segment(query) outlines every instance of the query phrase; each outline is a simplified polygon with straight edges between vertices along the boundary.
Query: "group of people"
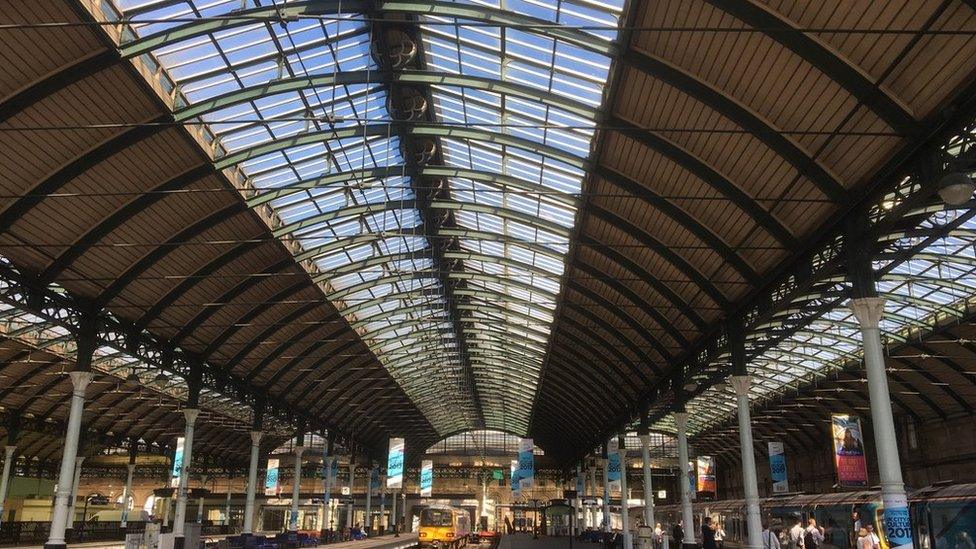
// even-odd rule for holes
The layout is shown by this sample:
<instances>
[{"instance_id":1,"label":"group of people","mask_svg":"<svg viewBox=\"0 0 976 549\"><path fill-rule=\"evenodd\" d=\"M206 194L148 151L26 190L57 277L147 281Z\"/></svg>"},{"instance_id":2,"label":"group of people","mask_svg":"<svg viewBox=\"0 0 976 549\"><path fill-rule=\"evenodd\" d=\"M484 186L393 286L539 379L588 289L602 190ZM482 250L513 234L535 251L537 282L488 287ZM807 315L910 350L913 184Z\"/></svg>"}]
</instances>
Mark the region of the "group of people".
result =
<instances>
[{"instance_id":1,"label":"group of people","mask_svg":"<svg viewBox=\"0 0 976 549\"><path fill-rule=\"evenodd\" d=\"M825 542L825 532L823 527L818 525L815 518L809 518L805 527L798 515L793 527L788 530L783 530L777 534L772 530L768 521L763 523L762 541L763 549L819 549ZM869 524L862 525L855 512L854 518L854 530L859 534L855 541L856 549L880 549L880 539L873 530L873 525Z\"/></svg>"},{"instance_id":2,"label":"group of people","mask_svg":"<svg viewBox=\"0 0 976 549\"><path fill-rule=\"evenodd\" d=\"M701 545L703 549L723 549L726 533L722 524L717 522L713 522L711 517L706 516L702 525L701 532ZM683 542L684 538L683 521L679 521L672 528L671 536L673 547L678 548ZM654 540L656 547L659 540L663 541L663 531L659 522L654 529Z\"/></svg>"}]
</instances>

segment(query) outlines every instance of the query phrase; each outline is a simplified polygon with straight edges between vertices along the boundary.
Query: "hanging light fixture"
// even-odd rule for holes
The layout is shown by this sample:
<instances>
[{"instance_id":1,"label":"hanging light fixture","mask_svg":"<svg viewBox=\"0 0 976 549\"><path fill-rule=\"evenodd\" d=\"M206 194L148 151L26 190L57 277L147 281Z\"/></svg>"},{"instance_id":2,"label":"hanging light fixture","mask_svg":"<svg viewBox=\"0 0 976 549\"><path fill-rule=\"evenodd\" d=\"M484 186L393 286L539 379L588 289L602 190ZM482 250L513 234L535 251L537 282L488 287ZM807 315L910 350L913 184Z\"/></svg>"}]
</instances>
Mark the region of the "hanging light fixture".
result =
<instances>
[{"instance_id":1,"label":"hanging light fixture","mask_svg":"<svg viewBox=\"0 0 976 549\"><path fill-rule=\"evenodd\" d=\"M972 178L966 174L959 172L951 172L942 176L938 183L938 193L943 202L950 206L960 206L966 203L971 199L976 186Z\"/></svg>"}]
</instances>

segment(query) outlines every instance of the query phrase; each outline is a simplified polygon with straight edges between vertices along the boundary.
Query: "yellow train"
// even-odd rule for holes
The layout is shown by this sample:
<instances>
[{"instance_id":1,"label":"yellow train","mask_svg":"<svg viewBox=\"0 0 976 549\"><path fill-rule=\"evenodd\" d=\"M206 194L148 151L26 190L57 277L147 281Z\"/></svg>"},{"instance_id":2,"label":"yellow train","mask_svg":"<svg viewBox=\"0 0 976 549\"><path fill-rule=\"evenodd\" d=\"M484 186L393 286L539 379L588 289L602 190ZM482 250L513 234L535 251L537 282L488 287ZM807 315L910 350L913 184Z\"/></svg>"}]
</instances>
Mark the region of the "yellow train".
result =
<instances>
[{"instance_id":1,"label":"yellow train","mask_svg":"<svg viewBox=\"0 0 976 549\"><path fill-rule=\"evenodd\" d=\"M449 506L438 505L429 507L421 511L419 529L419 545L423 548L450 548L455 549L465 546L470 536L470 516L467 511Z\"/></svg>"}]
</instances>

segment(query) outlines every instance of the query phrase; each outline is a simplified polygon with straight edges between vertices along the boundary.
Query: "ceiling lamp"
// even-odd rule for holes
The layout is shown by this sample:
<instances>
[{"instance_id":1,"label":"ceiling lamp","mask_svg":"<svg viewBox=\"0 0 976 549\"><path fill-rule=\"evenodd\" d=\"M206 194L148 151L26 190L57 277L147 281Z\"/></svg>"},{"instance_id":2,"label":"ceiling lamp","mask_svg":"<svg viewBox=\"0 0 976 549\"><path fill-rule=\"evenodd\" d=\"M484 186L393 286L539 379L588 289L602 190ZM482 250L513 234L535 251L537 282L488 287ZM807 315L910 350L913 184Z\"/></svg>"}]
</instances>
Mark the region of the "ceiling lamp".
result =
<instances>
[{"instance_id":1,"label":"ceiling lamp","mask_svg":"<svg viewBox=\"0 0 976 549\"><path fill-rule=\"evenodd\" d=\"M687 392L691 392L695 391L698 387L698 383L694 380L690 380L683 385L683 390Z\"/></svg>"},{"instance_id":2,"label":"ceiling lamp","mask_svg":"<svg viewBox=\"0 0 976 549\"><path fill-rule=\"evenodd\" d=\"M976 190L976 184L968 175L958 172L953 172L944 175L938 182L938 193L944 203L950 206L960 206L968 202L972 197L974 190Z\"/></svg>"}]
</instances>

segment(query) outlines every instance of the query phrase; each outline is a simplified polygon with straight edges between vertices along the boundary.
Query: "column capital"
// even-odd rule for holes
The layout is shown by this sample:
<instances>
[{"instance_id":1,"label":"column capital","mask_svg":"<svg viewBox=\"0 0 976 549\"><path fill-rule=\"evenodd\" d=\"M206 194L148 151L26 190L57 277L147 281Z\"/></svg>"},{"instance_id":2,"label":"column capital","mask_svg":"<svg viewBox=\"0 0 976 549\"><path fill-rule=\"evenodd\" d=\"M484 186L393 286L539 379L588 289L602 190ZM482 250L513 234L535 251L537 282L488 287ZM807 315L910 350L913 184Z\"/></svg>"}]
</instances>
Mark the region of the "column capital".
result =
<instances>
[{"instance_id":1,"label":"column capital","mask_svg":"<svg viewBox=\"0 0 976 549\"><path fill-rule=\"evenodd\" d=\"M75 394L79 394L83 396L88 384L92 381L93 375L92 371L70 371L68 374L71 379Z\"/></svg>"},{"instance_id":2,"label":"column capital","mask_svg":"<svg viewBox=\"0 0 976 549\"><path fill-rule=\"evenodd\" d=\"M201 410L197 408L184 408L183 411L186 421L189 426L193 426Z\"/></svg>"},{"instance_id":3,"label":"column capital","mask_svg":"<svg viewBox=\"0 0 976 549\"><path fill-rule=\"evenodd\" d=\"M743 396L748 397L751 384L751 375L735 375L730 377L730 382L737 396Z\"/></svg>"},{"instance_id":4,"label":"column capital","mask_svg":"<svg viewBox=\"0 0 976 549\"><path fill-rule=\"evenodd\" d=\"M252 442L252 446L258 446L262 437L263 433L262 431L250 431L250 435Z\"/></svg>"},{"instance_id":5,"label":"column capital","mask_svg":"<svg viewBox=\"0 0 976 549\"><path fill-rule=\"evenodd\" d=\"M863 328L878 328L880 321L883 316L884 312L885 299L880 297L865 297L861 298L850 299L850 307L855 317Z\"/></svg>"},{"instance_id":6,"label":"column capital","mask_svg":"<svg viewBox=\"0 0 976 549\"><path fill-rule=\"evenodd\" d=\"M300 459L306 448L303 446L297 446L294 448L294 452L297 457Z\"/></svg>"},{"instance_id":7,"label":"column capital","mask_svg":"<svg viewBox=\"0 0 976 549\"><path fill-rule=\"evenodd\" d=\"M127 467L130 472L134 472L136 465L135 463L130 463L126 465L128 466Z\"/></svg>"},{"instance_id":8,"label":"column capital","mask_svg":"<svg viewBox=\"0 0 976 549\"><path fill-rule=\"evenodd\" d=\"M642 434L637 436L641 442L642 446L649 447L651 443L651 438L650 434Z\"/></svg>"},{"instance_id":9,"label":"column capital","mask_svg":"<svg viewBox=\"0 0 976 549\"><path fill-rule=\"evenodd\" d=\"M16 450L17 446L15 445L6 445L5 448L5 455L7 459L10 459Z\"/></svg>"},{"instance_id":10,"label":"column capital","mask_svg":"<svg viewBox=\"0 0 976 549\"><path fill-rule=\"evenodd\" d=\"M76 456L75 461L76 467L81 467L85 459L85 456Z\"/></svg>"},{"instance_id":11,"label":"column capital","mask_svg":"<svg viewBox=\"0 0 976 549\"><path fill-rule=\"evenodd\" d=\"M674 412L673 416L676 427L680 434L686 431L689 414L686 412Z\"/></svg>"}]
</instances>

